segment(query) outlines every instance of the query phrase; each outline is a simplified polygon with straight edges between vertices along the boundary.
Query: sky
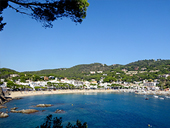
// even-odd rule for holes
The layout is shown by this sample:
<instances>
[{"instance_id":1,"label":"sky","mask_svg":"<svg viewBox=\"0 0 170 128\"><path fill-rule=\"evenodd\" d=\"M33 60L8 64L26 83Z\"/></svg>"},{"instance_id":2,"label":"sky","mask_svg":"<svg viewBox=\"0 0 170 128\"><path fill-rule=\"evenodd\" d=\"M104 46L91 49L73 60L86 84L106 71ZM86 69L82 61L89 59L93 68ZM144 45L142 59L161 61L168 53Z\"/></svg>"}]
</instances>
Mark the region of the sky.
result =
<instances>
[{"instance_id":1,"label":"sky","mask_svg":"<svg viewBox=\"0 0 170 128\"><path fill-rule=\"evenodd\" d=\"M9 68L20 72L25 71L36 71L44 69L69 68L81 64L101 63L109 65L116 64L127 64L138 60L151 59L170 59L170 0L87 0L90 4L87 11L87 16L80 25L73 22L68 18L59 19L53 23L53 28L44 28L41 23L25 15L17 13L13 10L8 8L4 10L2 15L4 18L3 22L7 23L3 31L0 32L0 68Z\"/></svg>"}]
</instances>

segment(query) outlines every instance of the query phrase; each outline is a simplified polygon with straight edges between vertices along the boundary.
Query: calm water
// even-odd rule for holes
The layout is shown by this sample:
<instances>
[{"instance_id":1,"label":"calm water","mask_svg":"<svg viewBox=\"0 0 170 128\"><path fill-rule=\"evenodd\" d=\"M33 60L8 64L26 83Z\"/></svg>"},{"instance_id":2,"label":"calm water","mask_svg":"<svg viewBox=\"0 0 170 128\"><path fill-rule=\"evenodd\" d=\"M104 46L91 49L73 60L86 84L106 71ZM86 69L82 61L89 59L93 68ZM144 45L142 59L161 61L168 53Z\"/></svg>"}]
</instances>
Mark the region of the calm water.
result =
<instances>
[{"instance_id":1,"label":"calm water","mask_svg":"<svg viewBox=\"0 0 170 128\"><path fill-rule=\"evenodd\" d=\"M10 113L8 118L0 118L0 128L33 128L43 123L45 117L50 114L53 114L53 116L62 117L63 119L63 125L66 125L68 121L75 125L75 121L78 119L83 122L87 122L89 128L123 128L147 128L149 123L154 128L170 128L170 99L161 100L157 99L152 96L146 96L151 99L145 100L145 95L136 95L132 93L123 93L119 94L111 93L87 93L85 94L75 94L53 95L48 95L38 96L24 97L24 99L18 100L14 100L6 104L9 109L13 107L19 107L18 110L23 109L34 108L38 110L47 110L45 111L32 114ZM48 104L53 104L54 106L46 108L36 108L32 106L43 103ZM53 112L57 109L61 109L66 111L66 113L58 114ZM5 111L5 109L1 109L1 111Z\"/></svg>"}]
</instances>

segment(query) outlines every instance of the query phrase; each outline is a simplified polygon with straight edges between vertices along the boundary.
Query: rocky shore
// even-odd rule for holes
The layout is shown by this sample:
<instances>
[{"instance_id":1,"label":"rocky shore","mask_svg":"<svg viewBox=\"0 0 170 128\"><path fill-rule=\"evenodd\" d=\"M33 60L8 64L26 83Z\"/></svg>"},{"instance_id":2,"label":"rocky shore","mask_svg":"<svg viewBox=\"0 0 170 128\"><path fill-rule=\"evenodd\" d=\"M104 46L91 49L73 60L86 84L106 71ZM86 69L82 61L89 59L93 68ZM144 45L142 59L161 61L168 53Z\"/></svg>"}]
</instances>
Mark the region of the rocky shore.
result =
<instances>
[{"instance_id":1,"label":"rocky shore","mask_svg":"<svg viewBox=\"0 0 170 128\"><path fill-rule=\"evenodd\" d=\"M14 113L18 113L29 114L33 113L38 112L38 110L32 109L24 109L22 110L17 110L19 111L15 110L11 110L10 112Z\"/></svg>"},{"instance_id":2,"label":"rocky shore","mask_svg":"<svg viewBox=\"0 0 170 128\"><path fill-rule=\"evenodd\" d=\"M10 97L5 97L5 96L1 87L0 88L0 105L2 105L12 100L12 98Z\"/></svg>"}]
</instances>

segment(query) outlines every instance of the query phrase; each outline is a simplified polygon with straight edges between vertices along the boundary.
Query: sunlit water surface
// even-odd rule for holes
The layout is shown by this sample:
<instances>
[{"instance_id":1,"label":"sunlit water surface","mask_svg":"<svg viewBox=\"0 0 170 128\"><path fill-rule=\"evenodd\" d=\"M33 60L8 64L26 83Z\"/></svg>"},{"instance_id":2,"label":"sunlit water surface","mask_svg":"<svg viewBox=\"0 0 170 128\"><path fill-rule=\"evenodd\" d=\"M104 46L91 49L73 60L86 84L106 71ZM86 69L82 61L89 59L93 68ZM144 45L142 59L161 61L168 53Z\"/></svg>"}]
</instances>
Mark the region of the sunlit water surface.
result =
<instances>
[{"instance_id":1,"label":"sunlit water surface","mask_svg":"<svg viewBox=\"0 0 170 128\"><path fill-rule=\"evenodd\" d=\"M44 122L44 118L51 113L55 117L62 117L64 127L69 121L74 125L78 118L81 122L87 122L89 128L132 128L147 128L149 123L153 128L170 128L170 99L161 100L153 97L152 95L148 96L142 95L138 95L131 93L118 93L120 94L112 93L84 93L80 94L73 94L53 95L49 95L35 96L25 97L20 100L14 100L6 104L9 109L13 107L19 107L18 110L23 109L28 109L47 110L43 112L42 111L32 114L13 113L9 113L9 118L0 118L0 128L34 128L38 126ZM53 104L54 106L46 108L35 108L34 106L38 104ZM56 109L61 109L67 112L60 114L54 113ZM1 109L0 111L6 111L6 109ZM149 97L149 100L145 100L146 97Z\"/></svg>"}]
</instances>

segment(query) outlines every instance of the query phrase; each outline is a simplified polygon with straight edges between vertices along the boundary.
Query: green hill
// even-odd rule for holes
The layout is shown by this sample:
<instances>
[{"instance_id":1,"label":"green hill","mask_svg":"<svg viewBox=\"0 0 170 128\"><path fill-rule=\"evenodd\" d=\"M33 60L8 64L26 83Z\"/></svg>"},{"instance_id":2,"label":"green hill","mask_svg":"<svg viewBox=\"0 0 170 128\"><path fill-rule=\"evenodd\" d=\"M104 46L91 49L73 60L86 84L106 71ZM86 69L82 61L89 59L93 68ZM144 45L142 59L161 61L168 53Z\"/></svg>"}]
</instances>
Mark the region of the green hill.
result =
<instances>
[{"instance_id":1,"label":"green hill","mask_svg":"<svg viewBox=\"0 0 170 128\"><path fill-rule=\"evenodd\" d=\"M70 68L53 69L49 69L37 71L29 72L23 72L26 73L40 75L47 75L51 74L56 75L60 75L68 77L72 77L82 74L89 74L91 70L92 71L101 71L105 72L106 71L110 71L112 69L119 67L119 65L109 66L108 67L105 63L104 65L99 63L94 63L92 64L87 64L77 65Z\"/></svg>"},{"instance_id":2,"label":"green hill","mask_svg":"<svg viewBox=\"0 0 170 128\"><path fill-rule=\"evenodd\" d=\"M18 72L17 71L5 68L1 68L0 71L1 75L0 73L1 78L6 75L17 73L18 74L23 73L21 74L39 75L53 75L59 77L78 78L83 79L89 75L90 73L90 71L103 71L103 73L107 73L115 71L117 72L121 72L121 69L126 69L129 71L140 71L144 69L145 71L156 70L160 70L160 72L161 74L170 73L170 60L164 60L158 59L160 60L155 60L151 59L153 60L139 60L135 62L130 63L125 65L118 65L120 64L113 65L107 66L109 65L99 63L85 64L77 65L70 68L51 69L47 69L38 71ZM101 74L94 74L99 77L103 75ZM90 75L93 76L95 75Z\"/></svg>"},{"instance_id":3,"label":"green hill","mask_svg":"<svg viewBox=\"0 0 170 128\"><path fill-rule=\"evenodd\" d=\"M146 70L149 70L147 71L152 70L158 70L156 69L161 70L165 68L170 66L170 60L163 60L159 59L155 60L151 59L153 60L139 60L135 62L130 63L124 66L123 68L127 68L125 69L133 71L135 70L139 70L139 72L142 68L146 68Z\"/></svg>"},{"instance_id":4,"label":"green hill","mask_svg":"<svg viewBox=\"0 0 170 128\"><path fill-rule=\"evenodd\" d=\"M15 74L16 72L16 74L20 73L16 71L11 69L5 68L0 68L0 78L5 78L9 76L9 74Z\"/></svg>"}]
</instances>

